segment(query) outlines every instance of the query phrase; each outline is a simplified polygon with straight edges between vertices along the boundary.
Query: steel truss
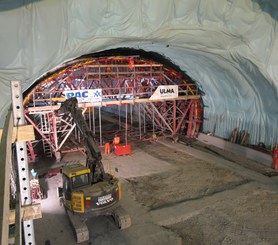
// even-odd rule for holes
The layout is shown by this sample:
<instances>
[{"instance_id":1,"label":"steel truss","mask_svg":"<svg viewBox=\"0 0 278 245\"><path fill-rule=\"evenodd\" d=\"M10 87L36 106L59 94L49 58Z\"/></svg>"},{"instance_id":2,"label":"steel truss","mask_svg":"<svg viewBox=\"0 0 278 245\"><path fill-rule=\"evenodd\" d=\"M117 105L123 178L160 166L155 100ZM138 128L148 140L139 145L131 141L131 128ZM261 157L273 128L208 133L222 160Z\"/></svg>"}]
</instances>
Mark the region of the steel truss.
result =
<instances>
[{"instance_id":1,"label":"steel truss","mask_svg":"<svg viewBox=\"0 0 278 245\"><path fill-rule=\"evenodd\" d=\"M138 104L136 106L138 109L140 117L139 122L139 138L142 139L142 121L146 123L146 119L148 125L152 125L152 134L154 134L158 137L173 137L180 134L185 135L189 137L196 137L199 131L202 120L201 119L201 114L196 114L195 112L198 107L199 100L190 99L192 100L180 100L166 101L154 102ZM143 125L144 132L146 135L145 125ZM187 131L184 130L187 129Z\"/></svg>"},{"instance_id":2,"label":"steel truss","mask_svg":"<svg viewBox=\"0 0 278 245\"><path fill-rule=\"evenodd\" d=\"M44 153L49 156L53 153L57 156L57 152L63 152L62 147L71 134L75 131L75 138L78 139L78 133L70 116L59 117L55 115L55 110L59 108L59 103L65 100L63 92L67 90L102 89L102 101L90 103L80 103L79 106L83 108L83 114L87 119L90 127L101 145L104 143L104 137L102 129L102 111L105 107L112 106L118 106L119 118L117 132L124 132L125 136L125 141L138 140L152 140L154 135L156 137L173 137L179 134L187 135L189 137L196 137L199 131L202 120L202 114L200 98L197 86L184 78L177 72L152 61L142 59L138 57L107 57L92 59L76 63L47 77L42 81L26 96L24 102L25 108L25 117L28 122L33 125L42 140ZM150 98L159 85L178 85L179 94L177 98L169 100L150 100ZM81 150L77 147L73 147L66 151L75 150ZM125 118L125 122L121 121Z\"/></svg>"}]
</instances>

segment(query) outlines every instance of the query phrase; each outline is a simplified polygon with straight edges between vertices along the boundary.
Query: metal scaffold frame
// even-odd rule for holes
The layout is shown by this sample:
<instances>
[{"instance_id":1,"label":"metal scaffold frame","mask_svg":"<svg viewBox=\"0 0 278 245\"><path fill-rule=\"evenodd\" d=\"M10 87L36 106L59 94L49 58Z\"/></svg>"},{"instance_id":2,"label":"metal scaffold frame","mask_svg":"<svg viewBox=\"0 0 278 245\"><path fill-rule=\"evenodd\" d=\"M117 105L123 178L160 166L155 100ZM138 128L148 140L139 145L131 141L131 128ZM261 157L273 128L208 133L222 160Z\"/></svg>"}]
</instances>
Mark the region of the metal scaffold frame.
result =
<instances>
[{"instance_id":1,"label":"metal scaffold frame","mask_svg":"<svg viewBox=\"0 0 278 245\"><path fill-rule=\"evenodd\" d=\"M101 89L101 101L85 103L81 102L79 106L85 109L82 111L87 118L95 135L98 132L99 145L103 144L102 120L101 117L103 108L117 106L119 117L118 124L119 128L115 131L125 131L126 142L134 140L152 140L154 135L157 137L173 137L180 133L190 137L196 137L200 128L202 120L201 98L196 84L185 78L179 73L164 66L164 65L137 57L120 57L113 57L95 58L76 63L49 76L43 80L26 96L24 101L25 109L25 117L28 122L33 125L44 144L44 151L47 155L47 150L55 154L57 159L57 152L62 152L62 147L76 126L72 122L71 117L57 117L54 112L59 108L59 104L65 100L65 91L77 91ZM162 85L178 85L178 96L173 99L161 99L152 100L151 98L157 88ZM152 134L148 136L149 125L152 125ZM128 117L125 123L121 122L121 117ZM72 151L81 149L77 147L76 149L71 149ZM98 107L98 114L94 111Z\"/></svg>"}]
</instances>

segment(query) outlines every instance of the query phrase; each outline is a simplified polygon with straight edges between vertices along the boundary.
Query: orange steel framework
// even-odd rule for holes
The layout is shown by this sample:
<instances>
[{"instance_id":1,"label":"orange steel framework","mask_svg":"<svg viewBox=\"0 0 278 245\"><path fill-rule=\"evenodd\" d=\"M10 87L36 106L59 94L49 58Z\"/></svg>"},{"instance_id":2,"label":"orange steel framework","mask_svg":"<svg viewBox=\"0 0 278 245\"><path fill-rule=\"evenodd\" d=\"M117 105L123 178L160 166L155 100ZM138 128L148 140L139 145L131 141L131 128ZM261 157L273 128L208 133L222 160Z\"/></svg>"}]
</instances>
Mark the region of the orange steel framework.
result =
<instances>
[{"instance_id":1,"label":"orange steel framework","mask_svg":"<svg viewBox=\"0 0 278 245\"><path fill-rule=\"evenodd\" d=\"M199 131L202 120L202 113L201 98L196 84L184 78L182 74L159 63L136 56L117 56L113 57L91 58L79 60L53 73L42 80L24 99L25 115L26 121L33 125L42 142L44 154L50 156L54 155L59 158L57 153L77 150L75 149L63 150L63 146L71 134L75 131L75 137L79 137L75 125L70 116L55 116L55 110L59 108L59 104L65 100L65 91L76 90L101 89L101 101L86 103L79 103L91 129L102 146L106 141L103 133L102 112L104 108L114 106L118 115L117 126L110 134L116 133L124 135L125 143L138 140L151 140L163 137L171 137L176 138L180 133L189 137L196 137ZM150 98L159 85L178 85L178 98L164 99L151 100ZM35 159L35 153L30 142L28 146L30 159Z\"/></svg>"}]
</instances>

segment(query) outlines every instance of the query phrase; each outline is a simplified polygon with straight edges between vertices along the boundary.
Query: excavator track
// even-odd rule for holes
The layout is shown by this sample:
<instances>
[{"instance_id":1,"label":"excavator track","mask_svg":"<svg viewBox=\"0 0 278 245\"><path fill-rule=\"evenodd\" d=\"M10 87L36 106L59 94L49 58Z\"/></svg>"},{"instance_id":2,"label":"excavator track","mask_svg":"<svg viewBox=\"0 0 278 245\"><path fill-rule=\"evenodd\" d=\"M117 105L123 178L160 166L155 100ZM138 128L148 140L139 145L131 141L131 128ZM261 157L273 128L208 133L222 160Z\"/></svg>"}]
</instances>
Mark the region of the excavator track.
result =
<instances>
[{"instance_id":1,"label":"excavator track","mask_svg":"<svg viewBox=\"0 0 278 245\"><path fill-rule=\"evenodd\" d=\"M120 206L119 206L113 211L112 215L118 228L122 230L127 228L131 226L131 219L129 214Z\"/></svg>"},{"instance_id":2,"label":"excavator track","mask_svg":"<svg viewBox=\"0 0 278 245\"><path fill-rule=\"evenodd\" d=\"M76 237L76 242L79 243L90 240L89 239L89 233L88 228L85 222L83 221L82 220L80 216L72 213L71 211L67 210L66 211L68 216L71 224L74 230Z\"/></svg>"}]
</instances>

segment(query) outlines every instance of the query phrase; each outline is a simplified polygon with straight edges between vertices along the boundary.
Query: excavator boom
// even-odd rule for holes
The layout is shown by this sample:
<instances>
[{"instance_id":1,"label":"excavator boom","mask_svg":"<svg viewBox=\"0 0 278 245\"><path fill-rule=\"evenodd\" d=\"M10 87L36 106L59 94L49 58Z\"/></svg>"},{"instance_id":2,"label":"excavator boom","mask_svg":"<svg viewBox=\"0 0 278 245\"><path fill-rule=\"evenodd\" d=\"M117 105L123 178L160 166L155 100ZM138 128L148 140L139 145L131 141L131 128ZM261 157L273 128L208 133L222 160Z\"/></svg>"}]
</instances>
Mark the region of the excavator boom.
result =
<instances>
[{"instance_id":1,"label":"excavator boom","mask_svg":"<svg viewBox=\"0 0 278 245\"><path fill-rule=\"evenodd\" d=\"M76 125L80 132L84 142L86 150L87 157L86 166L94 173L98 172L99 174L97 180L94 176L93 181L98 183L99 179L99 178L104 179L108 179L103 167L103 165L101 161L102 160L102 156L100 151L94 139L94 137L86 122L84 118L81 110L78 106L78 102L76 98L72 97L60 105L62 106L58 109L57 113L60 114L66 113L70 113Z\"/></svg>"}]
</instances>

